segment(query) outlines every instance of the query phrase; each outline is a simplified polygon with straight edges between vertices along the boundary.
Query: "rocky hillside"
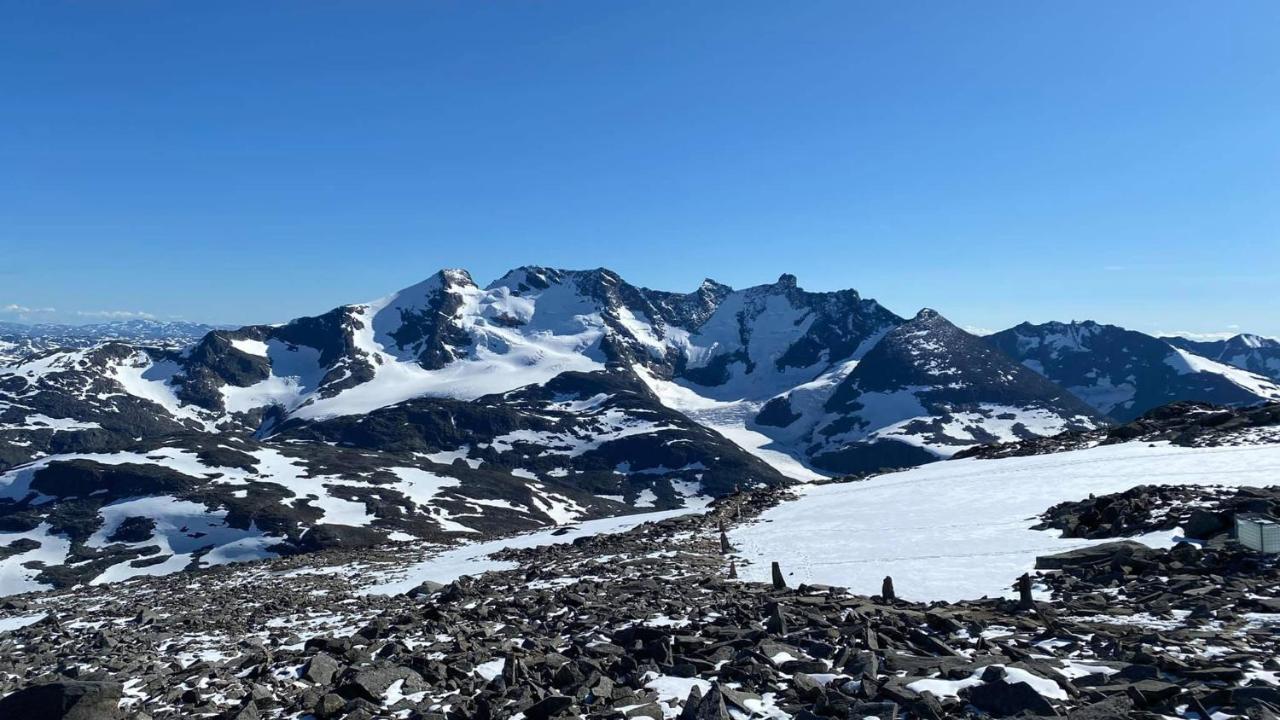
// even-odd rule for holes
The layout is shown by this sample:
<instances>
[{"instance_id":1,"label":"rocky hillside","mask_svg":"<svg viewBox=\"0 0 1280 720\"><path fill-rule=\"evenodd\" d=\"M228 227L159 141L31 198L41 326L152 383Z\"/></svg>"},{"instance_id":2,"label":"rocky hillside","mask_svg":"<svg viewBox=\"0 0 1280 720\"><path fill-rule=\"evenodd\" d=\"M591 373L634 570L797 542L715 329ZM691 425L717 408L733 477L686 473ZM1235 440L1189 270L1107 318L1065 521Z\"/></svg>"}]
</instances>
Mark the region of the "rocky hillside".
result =
<instances>
[{"instance_id":1,"label":"rocky hillside","mask_svg":"<svg viewBox=\"0 0 1280 720\"><path fill-rule=\"evenodd\" d=\"M469 402L420 398L362 415L311 422L292 419L269 438L193 432L140 441L122 440L114 451L57 453L0 473L0 593L113 580L314 549L338 542L371 545L391 539L421 538L442 541L491 537L580 519L696 504L702 496L723 496L741 487L778 485L786 481L776 470L716 434L658 403L633 376L601 373L564 373L545 384Z\"/></svg>"},{"instance_id":2,"label":"rocky hillside","mask_svg":"<svg viewBox=\"0 0 1280 720\"><path fill-rule=\"evenodd\" d=\"M816 466L838 473L854 473L920 464L951 455L964 448L993 442L1055 435L1065 431L1095 429L1105 422L1096 412L1059 387L1014 362L978 338L963 331L932 310L922 310L915 318L898 326L873 347L833 389L824 403L804 414L793 405L791 394L771 399L756 419L757 424L792 430Z\"/></svg>"},{"instance_id":3,"label":"rocky hillside","mask_svg":"<svg viewBox=\"0 0 1280 720\"><path fill-rule=\"evenodd\" d=\"M1224 405L1244 405L1280 399L1280 386L1268 378L1202 356L1158 338L1114 326L1091 322L1055 323L1036 325L1025 323L990 336L986 339L1002 352L1063 387L1101 413L1121 422L1129 421L1154 408L1177 401L1191 400Z\"/></svg>"}]
</instances>

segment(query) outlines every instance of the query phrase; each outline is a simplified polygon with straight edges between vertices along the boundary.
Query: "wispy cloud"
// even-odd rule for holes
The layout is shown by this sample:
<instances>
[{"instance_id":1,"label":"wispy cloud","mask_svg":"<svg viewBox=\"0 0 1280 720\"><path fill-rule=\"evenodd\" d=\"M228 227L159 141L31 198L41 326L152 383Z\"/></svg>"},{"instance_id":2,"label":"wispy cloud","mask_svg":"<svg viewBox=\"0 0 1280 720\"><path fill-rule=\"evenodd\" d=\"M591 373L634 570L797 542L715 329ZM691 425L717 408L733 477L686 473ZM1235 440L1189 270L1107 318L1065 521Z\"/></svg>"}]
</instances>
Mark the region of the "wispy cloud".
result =
<instances>
[{"instance_id":1,"label":"wispy cloud","mask_svg":"<svg viewBox=\"0 0 1280 720\"><path fill-rule=\"evenodd\" d=\"M47 322L55 318L57 312L55 308L32 306L14 303L0 305L0 318L24 323Z\"/></svg>"},{"instance_id":2,"label":"wispy cloud","mask_svg":"<svg viewBox=\"0 0 1280 720\"><path fill-rule=\"evenodd\" d=\"M59 310L53 307L43 307L29 304L15 303L0 304L0 318L15 320L21 322L85 324L97 321L132 320L159 320L161 316L147 311L137 310L104 309L88 310ZM166 315L167 320L180 319L178 315Z\"/></svg>"},{"instance_id":3,"label":"wispy cloud","mask_svg":"<svg viewBox=\"0 0 1280 720\"><path fill-rule=\"evenodd\" d=\"M116 319L157 319L156 315L142 311L112 310L95 310L93 311L76 311L76 316L87 318Z\"/></svg>"},{"instance_id":4,"label":"wispy cloud","mask_svg":"<svg viewBox=\"0 0 1280 720\"><path fill-rule=\"evenodd\" d=\"M30 314L42 314L55 313L57 309L49 307L34 307L16 304L7 304L0 307L0 312L7 314L17 314L21 315Z\"/></svg>"},{"instance_id":5,"label":"wispy cloud","mask_svg":"<svg viewBox=\"0 0 1280 720\"><path fill-rule=\"evenodd\" d=\"M1237 325L1228 325L1229 330L1219 331L1210 331L1206 332L1200 331L1176 330L1170 331L1159 331L1155 333L1158 337L1166 337L1175 336L1198 341L1211 341L1228 339L1240 333Z\"/></svg>"}]
</instances>

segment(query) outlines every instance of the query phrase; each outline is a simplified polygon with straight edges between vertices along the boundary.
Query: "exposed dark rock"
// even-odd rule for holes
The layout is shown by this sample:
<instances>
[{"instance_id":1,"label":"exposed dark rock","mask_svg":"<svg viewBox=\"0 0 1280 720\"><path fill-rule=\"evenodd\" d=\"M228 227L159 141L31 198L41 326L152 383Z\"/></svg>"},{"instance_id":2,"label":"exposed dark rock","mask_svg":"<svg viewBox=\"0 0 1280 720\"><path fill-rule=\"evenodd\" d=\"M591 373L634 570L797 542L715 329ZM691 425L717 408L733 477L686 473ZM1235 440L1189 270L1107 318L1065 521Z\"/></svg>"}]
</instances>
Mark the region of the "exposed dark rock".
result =
<instances>
[{"instance_id":1,"label":"exposed dark rock","mask_svg":"<svg viewBox=\"0 0 1280 720\"><path fill-rule=\"evenodd\" d=\"M1007 717L1024 713L1042 716L1054 716L1058 714L1053 705L1044 698L1025 682L1008 683L1002 679L986 682L970 689L968 699L971 704L997 717Z\"/></svg>"},{"instance_id":2,"label":"exposed dark rock","mask_svg":"<svg viewBox=\"0 0 1280 720\"><path fill-rule=\"evenodd\" d=\"M300 549L307 551L316 551L340 548L347 549L368 548L386 541L385 534L370 528L342 525L319 524L312 527L301 536L298 544Z\"/></svg>"},{"instance_id":3,"label":"exposed dark rock","mask_svg":"<svg viewBox=\"0 0 1280 720\"><path fill-rule=\"evenodd\" d=\"M0 699L0 718L12 718L16 720L112 720L125 717L117 706L122 694L121 684L113 682L62 680L33 685L19 690Z\"/></svg>"}]
</instances>

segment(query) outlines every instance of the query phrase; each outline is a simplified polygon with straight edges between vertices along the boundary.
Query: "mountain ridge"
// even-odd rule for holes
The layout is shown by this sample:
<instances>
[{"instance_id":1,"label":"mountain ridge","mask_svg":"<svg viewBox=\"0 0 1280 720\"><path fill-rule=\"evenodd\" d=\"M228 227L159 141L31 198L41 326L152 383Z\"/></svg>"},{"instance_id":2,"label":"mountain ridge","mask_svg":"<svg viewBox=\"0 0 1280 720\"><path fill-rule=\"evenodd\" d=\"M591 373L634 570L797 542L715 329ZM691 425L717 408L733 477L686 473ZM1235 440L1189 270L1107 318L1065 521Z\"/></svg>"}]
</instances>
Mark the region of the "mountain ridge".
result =
<instances>
[{"instance_id":1,"label":"mountain ridge","mask_svg":"<svg viewBox=\"0 0 1280 720\"><path fill-rule=\"evenodd\" d=\"M808 292L791 276L739 290L709 279L689 293L635 287L610 269L570 270L524 265L480 287L466 270L443 270L394 293L279 324L212 329L198 338L162 337L136 343L113 340L38 352L0 366L0 564L26 587L126 577L317 548L327 542L370 543L409 536L438 542L654 509L687 507L751 487L775 487L837 473L860 473L932 462L986 443L1019 441L1104 426L1109 418L1055 381L1056 365L1028 355L1031 340L1013 342L1011 358L995 339L965 333L931 308L906 319L854 290ZM1249 373L1135 333L1132 342L1147 348L1144 398L1231 389L1237 405L1263 399L1240 382ZM1066 332L1073 348L1099 332L1095 323ZM1029 324L1016 331L1031 339L1037 331Z\"/></svg>"}]
</instances>

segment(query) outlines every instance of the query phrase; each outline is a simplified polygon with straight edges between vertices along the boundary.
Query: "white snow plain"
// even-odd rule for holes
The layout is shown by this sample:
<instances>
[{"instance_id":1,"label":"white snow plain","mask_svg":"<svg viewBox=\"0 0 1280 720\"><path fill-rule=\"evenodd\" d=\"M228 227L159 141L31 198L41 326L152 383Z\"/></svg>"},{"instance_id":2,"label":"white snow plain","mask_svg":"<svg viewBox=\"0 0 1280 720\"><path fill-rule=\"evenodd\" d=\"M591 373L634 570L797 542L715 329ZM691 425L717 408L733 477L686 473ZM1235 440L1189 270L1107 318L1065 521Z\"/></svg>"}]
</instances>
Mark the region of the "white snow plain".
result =
<instances>
[{"instance_id":1,"label":"white snow plain","mask_svg":"<svg viewBox=\"0 0 1280 720\"><path fill-rule=\"evenodd\" d=\"M1127 490L1140 484L1270 485L1280 476L1280 445L1198 448L1136 442L1044 455L987 460L967 459L935 463L858 482L801 487L799 498L766 511L756 522L731 532L731 542L750 563L739 568L742 579L768 581L771 561L779 561L790 585L816 583L843 586L859 594L879 594L883 577L892 575L898 596L919 600L957 600L1006 595L1017 576L1034 568L1035 558L1101 542L1059 537L1059 532L1031 530L1039 515L1056 503ZM1178 530L1133 538L1151 545L1169 546L1179 538Z\"/></svg>"}]
</instances>

